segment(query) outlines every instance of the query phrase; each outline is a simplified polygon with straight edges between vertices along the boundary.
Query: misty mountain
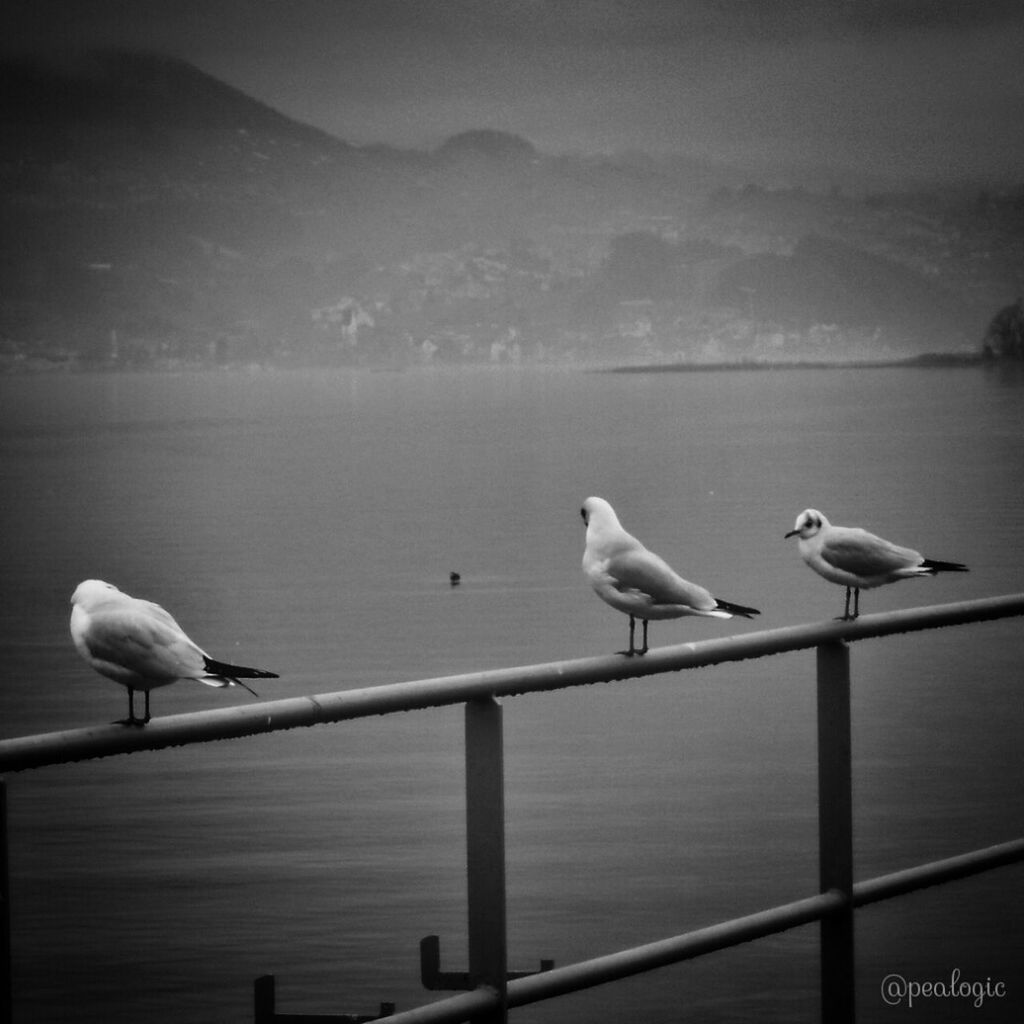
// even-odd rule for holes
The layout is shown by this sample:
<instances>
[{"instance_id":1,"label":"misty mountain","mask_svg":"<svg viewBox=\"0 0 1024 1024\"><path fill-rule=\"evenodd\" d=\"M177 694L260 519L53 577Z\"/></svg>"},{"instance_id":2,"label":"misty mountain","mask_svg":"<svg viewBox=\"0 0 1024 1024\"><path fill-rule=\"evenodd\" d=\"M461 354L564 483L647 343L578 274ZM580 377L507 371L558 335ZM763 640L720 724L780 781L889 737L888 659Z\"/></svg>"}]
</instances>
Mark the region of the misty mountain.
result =
<instances>
[{"instance_id":1,"label":"misty mountain","mask_svg":"<svg viewBox=\"0 0 1024 1024\"><path fill-rule=\"evenodd\" d=\"M330 149L349 149L344 143L316 129L299 124L185 62L159 54L124 51L97 51L70 55L32 58L7 58L0 68L0 115L8 129L18 125L23 131L37 133L36 143L67 141L86 132L102 131L121 137L135 145L142 139L158 147L172 130L258 129L281 132Z\"/></svg>"},{"instance_id":2,"label":"misty mountain","mask_svg":"<svg viewBox=\"0 0 1024 1024\"><path fill-rule=\"evenodd\" d=\"M382 361L409 357L492 358L514 352L634 357L638 351L684 351L692 325L755 316L798 330L816 321L882 326L907 333L923 327L943 348L957 345L1004 287L1002 263L983 281L925 267L933 255L900 242L907 211L838 198L744 186L743 172L685 158L550 156L518 136L483 128L454 135L433 152L354 146L287 117L179 59L148 53L105 51L70 58L0 62L0 112L6 144L0 160L0 351L9 363L46 353L53 360L134 362L274 359ZM668 265L651 288L619 239L640 233L655 239ZM932 212L936 252L947 243L945 214Z\"/></svg>"}]
</instances>

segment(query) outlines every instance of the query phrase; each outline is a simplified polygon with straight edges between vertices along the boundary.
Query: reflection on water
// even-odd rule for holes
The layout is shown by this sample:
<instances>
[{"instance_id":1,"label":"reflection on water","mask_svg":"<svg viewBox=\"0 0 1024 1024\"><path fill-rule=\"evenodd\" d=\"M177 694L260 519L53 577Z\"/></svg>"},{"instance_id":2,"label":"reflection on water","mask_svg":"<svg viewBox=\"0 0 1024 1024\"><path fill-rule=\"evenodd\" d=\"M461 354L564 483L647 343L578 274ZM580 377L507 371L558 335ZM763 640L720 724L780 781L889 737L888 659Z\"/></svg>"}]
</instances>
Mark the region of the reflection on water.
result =
<instances>
[{"instance_id":1,"label":"reflection on water","mask_svg":"<svg viewBox=\"0 0 1024 1024\"><path fill-rule=\"evenodd\" d=\"M625 523L687 575L765 612L757 623L687 620L659 624L657 644L724 635L838 615L843 593L809 572L783 534L804 506L971 567L971 574L910 582L864 594L866 611L1020 591L1024 558L1024 396L1020 378L995 368L628 376L558 372L290 373L0 379L5 560L0 589L5 680L0 707L4 737L105 722L123 713L123 691L81 665L66 635L70 593L81 578L99 577L172 608L185 629L216 656L281 672L257 687L269 699L593 654L620 647L625 620L596 599L582 579L580 501L592 493L612 500ZM367 1012L388 999L405 1009L433 997L418 988L418 939L439 933L447 969L465 961L461 713L446 709L27 773L10 779L17 1001L24 1021L248 1021L252 978L275 972L282 1011ZM505 701L510 957L518 968L548 957L565 964L812 893L817 885L813 656L793 655L711 670ZM1020 626L1012 621L859 644L852 648L857 876L863 878L1022 834ZM816 1020L816 932L807 929L516 1014L521 1022L676 1021L685 1009L703 1021ZM1016 978L1024 946L1017 868L864 911L858 919L860 1014L888 1020L877 989L884 975ZM180 684L154 694L157 715L251 700L245 693ZM1024 998L1017 993L983 1019L1020 1019ZM963 1006L928 1006L929 1020L962 1020Z\"/></svg>"}]
</instances>

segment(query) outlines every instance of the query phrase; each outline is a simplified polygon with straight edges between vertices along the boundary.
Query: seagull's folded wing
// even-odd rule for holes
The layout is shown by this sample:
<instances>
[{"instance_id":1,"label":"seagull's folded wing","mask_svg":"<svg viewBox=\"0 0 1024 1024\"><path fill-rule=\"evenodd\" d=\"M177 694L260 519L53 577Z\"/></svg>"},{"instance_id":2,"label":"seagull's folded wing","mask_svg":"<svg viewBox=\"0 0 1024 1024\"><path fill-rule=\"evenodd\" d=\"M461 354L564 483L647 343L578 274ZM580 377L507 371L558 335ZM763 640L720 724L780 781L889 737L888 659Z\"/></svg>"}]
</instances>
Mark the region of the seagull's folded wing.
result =
<instances>
[{"instance_id":1,"label":"seagull's folded wing","mask_svg":"<svg viewBox=\"0 0 1024 1024\"><path fill-rule=\"evenodd\" d=\"M712 610L715 606L715 601L707 590L682 578L659 556L644 548L617 553L608 560L607 571L617 589L624 592L631 591L639 592L649 597L653 604L682 605L700 610Z\"/></svg>"},{"instance_id":2,"label":"seagull's folded wing","mask_svg":"<svg viewBox=\"0 0 1024 1024\"><path fill-rule=\"evenodd\" d=\"M911 549L896 545L864 530L853 528L833 528L821 547L821 558L834 568L868 579L888 574L920 563L922 555Z\"/></svg>"},{"instance_id":3,"label":"seagull's folded wing","mask_svg":"<svg viewBox=\"0 0 1024 1024\"><path fill-rule=\"evenodd\" d=\"M94 615L84 639L89 653L96 659L117 666L140 677L154 680L190 677L203 673L204 655L178 627L150 614L146 608L126 607Z\"/></svg>"}]
</instances>

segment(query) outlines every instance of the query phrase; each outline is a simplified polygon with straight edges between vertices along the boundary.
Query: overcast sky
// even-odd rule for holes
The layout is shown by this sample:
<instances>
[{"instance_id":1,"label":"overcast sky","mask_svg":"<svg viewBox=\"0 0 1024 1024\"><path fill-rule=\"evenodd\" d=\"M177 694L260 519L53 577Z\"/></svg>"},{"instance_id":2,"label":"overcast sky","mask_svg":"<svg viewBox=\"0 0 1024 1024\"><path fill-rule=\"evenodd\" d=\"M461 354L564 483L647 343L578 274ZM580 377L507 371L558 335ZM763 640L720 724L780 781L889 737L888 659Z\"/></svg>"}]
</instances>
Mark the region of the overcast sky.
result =
<instances>
[{"instance_id":1,"label":"overcast sky","mask_svg":"<svg viewBox=\"0 0 1024 1024\"><path fill-rule=\"evenodd\" d=\"M428 148L457 131L487 126L521 134L548 153L638 148L732 159L797 158L882 174L965 175L1024 181L1024 0L485 0L7 0L0 18L2 45L9 49L65 48L86 45L140 46L181 56L282 111L359 145L374 141Z\"/></svg>"}]
</instances>

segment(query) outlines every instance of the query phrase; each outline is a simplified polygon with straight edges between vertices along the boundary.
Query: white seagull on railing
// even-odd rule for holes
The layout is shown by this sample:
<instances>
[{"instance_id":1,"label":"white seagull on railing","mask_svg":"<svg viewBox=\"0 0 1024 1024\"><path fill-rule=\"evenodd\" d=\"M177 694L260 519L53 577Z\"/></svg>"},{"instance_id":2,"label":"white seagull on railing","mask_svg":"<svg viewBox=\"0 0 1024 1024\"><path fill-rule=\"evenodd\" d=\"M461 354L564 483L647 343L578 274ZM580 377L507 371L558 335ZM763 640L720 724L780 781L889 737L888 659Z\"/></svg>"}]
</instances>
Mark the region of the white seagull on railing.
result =
<instances>
[{"instance_id":1,"label":"white seagull on railing","mask_svg":"<svg viewBox=\"0 0 1024 1024\"><path fill-rule=\"evenodd\" d=\"M846 587L844 614L840 618L845 621L856 619L859 614L859 592L903 579L934 575L940 572L968 572L964 564L927 559L915 550L894 544L861 528L833 526L819 510L807 509L797 517L794 529L785 534L786 538L799 536L799 551L805 563L826 580ZM851 591L854 598L854 607L851 615L850 605Z\"/></svg>"},{"instance_id":2,"label":"white seagull on railing","mask_svg":"<svg viewBox=\"0 0 1024 1024\"><path fill-rule=\"evenodd\" d=\"M644 655L648 649L648 622L652 619L672 619L690 615L721 618L740 616L749 618L761 613L757 610L716 599L704 588L682 578L661 558L623 529L611 505L600 497L589 497L582 506L581 515L587 527L582 569L598 596L609 605L629 616L629 649L620 653ZM641 619L643 626L642 648L635 648L635 619Z\"/></svg>"},{"instance_id":3,"label":"white seagull on railing","mask_svg":"<svg viewBox=\"0 0 1024 1024\"><path fill-rule=\"evenodd\" d=\"M126 725L145 725L150 719L150 690L189 678L214 687L239 685L256 695L241 679L278 678L276 673L228 664L212 659L188 637L170 614L159 605L129 596L110 584L99 580L86 580L79 585L72 596L71 635L78 652L94 670L128 688L129 717L122 722ZM144 718L135 717L134 693L137 689L145 693Z\"/></svg>"}]
</instances>

